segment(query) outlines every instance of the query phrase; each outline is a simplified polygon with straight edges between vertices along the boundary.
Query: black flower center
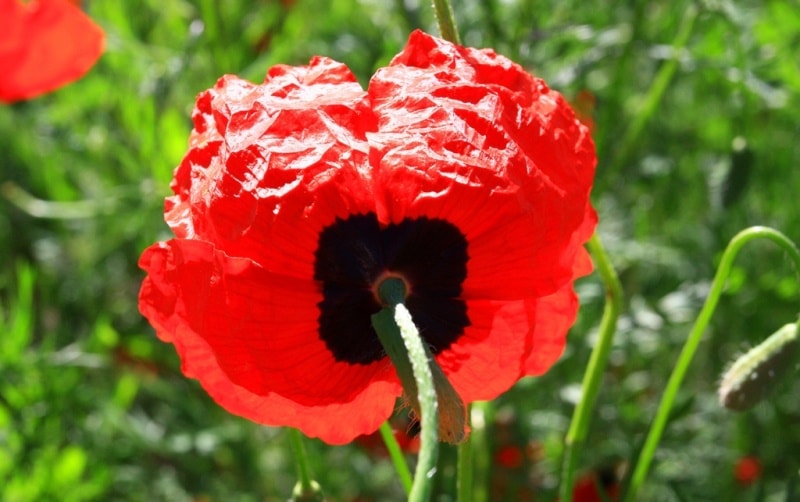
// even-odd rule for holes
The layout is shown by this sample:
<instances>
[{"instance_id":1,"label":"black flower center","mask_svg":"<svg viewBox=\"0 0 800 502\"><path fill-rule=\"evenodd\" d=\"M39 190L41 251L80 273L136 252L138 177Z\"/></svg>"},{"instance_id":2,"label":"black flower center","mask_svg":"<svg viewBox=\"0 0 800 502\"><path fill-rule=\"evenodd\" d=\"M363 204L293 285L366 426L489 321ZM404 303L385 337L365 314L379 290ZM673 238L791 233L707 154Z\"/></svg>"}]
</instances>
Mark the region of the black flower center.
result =
<instances>
[{"instance_id":1,"label":"black flower center","mask_svg":"<svg viewBox=\"0 0 800 502\"><path fill-rule=\"evenodd\" d=\"M382 307L374 293L377 281L387 276L401 277L409 288L405 302L423 338L434 354L449 347L470 323L465 302L459 298L463 281L466 277L468 256L466 239L456 226L444 220L424 217L406 219L397 224L380 225L374 212L337 220L321 231L315 256L314 279L321 282L323 299L319 304L319 334L337 360L354 364L369 364L384 358L384 352L369 318Z\"/></svg>"}]
</instances>

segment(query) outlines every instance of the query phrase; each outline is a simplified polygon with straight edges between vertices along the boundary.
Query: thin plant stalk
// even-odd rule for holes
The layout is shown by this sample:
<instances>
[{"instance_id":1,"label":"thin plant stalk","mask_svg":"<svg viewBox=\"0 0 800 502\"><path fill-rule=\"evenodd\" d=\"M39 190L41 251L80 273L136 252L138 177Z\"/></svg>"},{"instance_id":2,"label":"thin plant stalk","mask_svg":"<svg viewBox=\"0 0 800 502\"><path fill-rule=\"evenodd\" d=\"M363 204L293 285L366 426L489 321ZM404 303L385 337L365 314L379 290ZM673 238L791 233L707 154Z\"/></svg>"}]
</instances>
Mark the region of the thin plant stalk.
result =
<instances>
[{"instance_id":1,"label":"thin plant stalk","mask_svg":"<svg viewBox=\"0 0 800 502\"><path fill-rule=\"evenodd\" d=\"M473 496L474 492L473 481L472 440L472 433L468 438L458 446L457 455L457 502L473 502ZM467 416L470 417L471 407L467 407Z\"/></svg>"},{"instance_id":2,"label":"thin plant stalk","mask_svg":"<svg viewBox=\"0 0 800 502\"><path fill-rule=\"evenodd\" d=\"M432 490L432 482L436 469L438 457L438 432L439 424L437 398L428 357L418 330L414 324L410 313L404 304L400 303L394 306L394 319L397 324L411 360L413 373L417 384L418 396L421 412L421 445L413 482L409 497L409 502L421 502L429 500Z\"/></svg>"},{"instance_id":3,"label":"thin plant stalk","mask_svg":"<svg viewBox=\"0 0 800 502\"><path fill-rule=\"evenodd\" d=\"M410 494L413 481L411 473L402 451L388 422L384 422L379 429L380 433L394 465L406 495Z\"/></svg>"},{"instance_id":4,"label":"thin plant stalk","mask_svg":"<svg viewBox=\"0 0 800 502\"><path fill-rule=\"evenodd\" d=\"M490 462L491 457L489 439L487 433L487 425L492 422L493 410L491 401L480 401L472 403L470 414L470 424L471 428L470 437L473 468L473 479L472 483L473 489L472 498L473 502L487 502L489 498L489 484L491 467Z\"/></svg>"},{"instance_id":5,"label":"thin plant stalk","mask_svg":"<svg viewBox=\"0 0 800 502\"><path fill-rule=\"evenodd\" d=\"M460 37L456 26L453 9L449 0L433 0L433 7L439 30L442 38L456 44L461 44Z\"/></svg>"},{"instance_id":6,"label":"thin plant stalk","mask_svg":"<svg viewBox=\"0 0 800 502\"><path fill-rule=\"evenodd\" d=\"M298 478L298 482L302 493L309 493L314 490L308 458L303 442L303 438L302 433L298 430L293 428L289 428L289 432L291 447L295 460Z\"/></svg>"},{"instance_id":7,"label":"thin plant stalk","mask_svg":"<svg viewBox=\"0 0 800 502\"><path fill-rule=\"evenodd\" d=\"M668 382L657 411L636 464L632 472L629 488L623 500L628 501L635 501L639 491L647 475L658 444L661 438L680 387L720 298L731 270L734 260L743 246L754 239L764 238L772 241L785 250L793 261L796 273L800 274L800 251L790 239L780 232L769 227L755 226L741 231L730 241L723 254L708 296L680 354Z\"/></svg>"},{"instance_id":8,"label":"thin plant stalk","mask_svg":"<svg viewBox=\"0 0 800 502\"><path fill-rule=\"evenodd\" d=\"M617 323L622 307L622 286L597 233L589 240L588 244L598 272L606 288L606 301L600 326L599 338L593 350L583 379L581 397L575 409L565 441L565 450L562 468L562 476L560 488L560 497L563 502L570 502L577 468L581 451L587 436L590 422L604 372L612 345Z\"/></svg>"}]
</instances>

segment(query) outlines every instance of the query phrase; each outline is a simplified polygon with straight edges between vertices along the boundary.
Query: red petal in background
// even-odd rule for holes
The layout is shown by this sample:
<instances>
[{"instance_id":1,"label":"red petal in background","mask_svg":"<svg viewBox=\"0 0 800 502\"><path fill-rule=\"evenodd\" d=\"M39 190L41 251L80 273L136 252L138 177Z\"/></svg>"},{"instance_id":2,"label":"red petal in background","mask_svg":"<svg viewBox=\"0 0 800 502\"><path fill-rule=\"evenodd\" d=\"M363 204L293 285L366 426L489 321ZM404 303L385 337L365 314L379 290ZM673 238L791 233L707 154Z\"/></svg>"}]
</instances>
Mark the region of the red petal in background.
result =
<instances>
[{"instance_id":1,"label":"red petal in background","mask_svg":"<svg viewBox=\"0 0 800 502\"><path fill-rule=\"evenodd\" d=\"M66 0L36 0L26 3L15 0L0 0L0 68L4 68L0 80L0 101L8 103L24 99L29 99L61 87L83 76L94 64L104 50L105 38L104 32L76 6Z\"/></svg>"}]
</instances>

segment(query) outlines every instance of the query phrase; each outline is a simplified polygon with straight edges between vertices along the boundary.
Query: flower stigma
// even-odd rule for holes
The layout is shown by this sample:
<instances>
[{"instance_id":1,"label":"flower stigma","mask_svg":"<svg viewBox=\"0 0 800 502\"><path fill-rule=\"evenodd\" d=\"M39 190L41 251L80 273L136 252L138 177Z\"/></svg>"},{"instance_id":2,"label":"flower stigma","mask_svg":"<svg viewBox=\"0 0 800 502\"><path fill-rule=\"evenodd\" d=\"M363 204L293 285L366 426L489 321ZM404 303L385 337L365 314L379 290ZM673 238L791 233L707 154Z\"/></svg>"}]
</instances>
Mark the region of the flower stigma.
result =
<instances>
[{"instance_id":1,"label":"flower stigma","mask_svg":"<svg viewBox=\"0 0 800 502\"><path fill-rule=\"evenodd\" d=\"M384 306L395 306L403 302L408 297L410 288L404 277L389 272L381 276L375 283L373 287L373 291L379 303Z\"/></svg>"}]
</instances>

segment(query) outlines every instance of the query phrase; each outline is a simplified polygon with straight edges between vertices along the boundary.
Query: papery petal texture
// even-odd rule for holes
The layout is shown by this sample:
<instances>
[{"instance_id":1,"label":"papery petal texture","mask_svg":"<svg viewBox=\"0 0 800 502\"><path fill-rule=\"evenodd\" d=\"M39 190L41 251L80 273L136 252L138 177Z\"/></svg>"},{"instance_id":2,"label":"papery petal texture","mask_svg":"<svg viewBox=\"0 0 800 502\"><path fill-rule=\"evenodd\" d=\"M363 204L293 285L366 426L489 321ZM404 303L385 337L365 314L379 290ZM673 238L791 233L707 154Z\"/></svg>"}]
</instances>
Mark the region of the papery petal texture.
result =
<instances>
[{"instance_id":1,"label":"papery petal texture","mask_svg":"<svg viewBox=\"0 0 800 502\"><path fill-rule=\"evenodd\" d=\"M229 411L264 424L293 426L331 443L343 443L375 430L391 413L402 390L395 371L370 330L369 316L380 308L371 292L376 280L388 273L402 276L410 285L408 304L440 366L465 402L495 398L524 376L544 373L559 357L579 307L572 283L592 270L584 245L594 230L597 218L589 202L595 162L593 142L562 97L516 64L490 50L464 48L416 31L403 51L374 75L365 91L345 65L319 56L303 67L275 66L259 86L228 75L198 97L188 152L176 171L164 215L176 238L147 248L139 264L148 273L140 294L140 308L163 340L175 344L187 376L198 379L211 396Z\"/></svg>"},{"instance_id":2,"label":"papery petal texture","mask_svg":"<svg viewBox=\"0 0 800 502\"><path fill-rule=\"evenodd\" d=\"M316 335L315 291L312 283L268 272L249 259L228 256L204 241L175 239L151 247L143 255L139 264L150 273L141 290L141 309L163 340L174 344L182 360L184 374L200 381L211 396L230 411L262 423L291 425L334 444L352 441L352 430L374 431L391 412L400 389L391 365L376 363L377 368L336 363Z\"/></svg>"}]
</instances>

